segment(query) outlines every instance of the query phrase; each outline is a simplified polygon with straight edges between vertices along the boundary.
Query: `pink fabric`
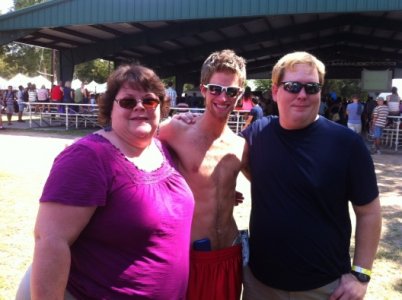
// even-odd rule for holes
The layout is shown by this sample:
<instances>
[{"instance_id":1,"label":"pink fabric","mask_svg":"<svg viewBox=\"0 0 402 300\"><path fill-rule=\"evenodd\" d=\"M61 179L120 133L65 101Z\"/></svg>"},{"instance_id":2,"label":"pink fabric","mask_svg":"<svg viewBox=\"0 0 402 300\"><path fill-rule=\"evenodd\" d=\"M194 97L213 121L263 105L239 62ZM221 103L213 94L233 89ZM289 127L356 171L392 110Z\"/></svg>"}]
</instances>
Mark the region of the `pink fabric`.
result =
<instances>
[{"instance_id":1,"label":"pink fabric","mask_svg":"<svg viewBox=\"0 0 402 300\"><path fill-rule=\"evenodd\" d=\"M172 166L168 152L163 148L165 156L164 164L155 172L146 172L138 169L116 148L109 141L98 135L89 135L68 148L56 158L42 195L40 202L53 201L68 205L89 206L94 205L98 207L90 222L72 247L72 265L67 289L78 299L184 299L188 281L189 265L190 230L194 204L193 195L183 178Z\"/></svg>"},{"instance_id":2,"label":"pink fabric","mask_svg":"<svg viewBox=\"0 0 402 300\"><path fill-rule=\"evenodd\" d=\"M243 98L242 106L242 110L246 110L250 111L252 108L253 107L251 97L249 98Z\"/></svg>"}]
</instances>

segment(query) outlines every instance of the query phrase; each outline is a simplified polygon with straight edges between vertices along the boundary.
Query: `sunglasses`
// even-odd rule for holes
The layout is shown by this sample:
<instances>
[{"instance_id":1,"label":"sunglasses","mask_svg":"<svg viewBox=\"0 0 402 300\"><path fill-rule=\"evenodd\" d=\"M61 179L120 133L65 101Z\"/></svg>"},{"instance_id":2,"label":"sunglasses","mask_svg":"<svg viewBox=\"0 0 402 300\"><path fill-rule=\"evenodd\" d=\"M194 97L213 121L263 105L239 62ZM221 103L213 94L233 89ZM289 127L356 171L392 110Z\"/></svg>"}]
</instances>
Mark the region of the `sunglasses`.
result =
<instances>
[{"instance_id":1,"label":"sunglasses","mask_svg":"<svg viewBox=\"0 0 402 300\"><path fill-rule=\"evenodd\" d=\"M155 110L158 105L160 104L160 100L156 98L146 98L140 99L128 98L124 98L122 99L115 99L115 100L119 105L122 108L131 110L139 104L137 103L142 103L143 107L148 110Z\"/></svg>"},{"instance_id":2,"label":"sunglasses","mask_svg":"<svg viewBox=\"0 0 402 300\"><path fill-rule=\"evenodd\" d=\"M226 94L226 95L231 98L236 97L239 93L241 89L238 87L233 87L223 86L212 84L206 84L208 85L203 85L204 87L208 89L208 90L212 95L216 96L220 95L224 90Z\"/></svg>"},{"instance_id":3,"label":"sunglasses","mask_svg":"<svg viewBox=\"0 0 402 300\"><path fill-rule=\"evenodd\" d=\"M280 85L283 85L284 90L288 92L294 94L298 94L304 87L306 94L317 94L321 89L321 84L314 82L306 83L304 84L299 82L293 81L288 81L284 82L281 82Z\"/></svg>"}]
</instances>

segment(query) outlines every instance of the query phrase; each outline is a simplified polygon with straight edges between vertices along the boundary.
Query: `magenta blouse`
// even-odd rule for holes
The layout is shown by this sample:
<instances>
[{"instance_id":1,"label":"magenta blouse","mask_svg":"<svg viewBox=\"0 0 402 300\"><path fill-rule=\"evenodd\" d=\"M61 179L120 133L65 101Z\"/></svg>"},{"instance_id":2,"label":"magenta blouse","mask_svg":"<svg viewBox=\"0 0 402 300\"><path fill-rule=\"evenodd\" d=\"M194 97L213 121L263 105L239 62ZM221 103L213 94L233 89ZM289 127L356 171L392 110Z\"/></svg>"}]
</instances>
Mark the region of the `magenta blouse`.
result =
<instances>
[{"instance_id":1,"label":"magenta blouse","mask_svg":"<svg viewBox=\"0 0 402 300\"><path fill-rule=\"evenodd\" d=\"M183 178L174 167L170 156L165 147L157 140L153 140L164 155L163 165L155 171L147 172L139 169L132 163L114 146L106 139L100 135L92 134L81 139L63 151L55 160L41 197L40 202L53 202L77 206L98 206L89 223L71 247L72 264L67 288L70 293L79 299L185 299L189 270L189 252L191 223L194 207L193 194Z\"/></svg>"}]
</instances>

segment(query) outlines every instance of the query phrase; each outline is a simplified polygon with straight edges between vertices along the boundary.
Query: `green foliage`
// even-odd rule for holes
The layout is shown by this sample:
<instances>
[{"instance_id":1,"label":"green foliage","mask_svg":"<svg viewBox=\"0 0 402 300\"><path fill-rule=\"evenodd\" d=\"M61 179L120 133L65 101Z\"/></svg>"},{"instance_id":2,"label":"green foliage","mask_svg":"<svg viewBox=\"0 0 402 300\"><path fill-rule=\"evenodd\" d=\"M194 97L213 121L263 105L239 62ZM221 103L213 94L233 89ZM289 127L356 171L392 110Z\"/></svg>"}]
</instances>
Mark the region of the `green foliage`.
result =
<instances>
[{"instance_id":1,"label":"green foliage","mask_svg":"<svg viewBox=\"0 0 402 300\"><path fill-rule=\"evenodd\" d=\"M14 6L15 10L17 10L31 6L37 4L44 2L46 2L46 0L14 0Z\"/></svg>"},{"instance_id":2,"label":"green foliage","mask_svg":"<svg viewBox=\"0 0 402 300\"><path fill-rule=\"evenodd\" d=\"M183 86L183 92L186 93L188 91L194 90L195 86L193 84L185 83Z\"/></svg>"},{"instance_id":3,"label":"green foliage","mask_svg":"<svg viewBox=\"0 0 402 300\"><path fill-rule=\"evenodd\" d=\"M367 97L367 92L361 90L360 85L360 80L342 79L343 80L335 79L331 79L326 81L323 90L323 95L328 94L326 93L334 92L340 97L350 99L352 95L357 95L360 97L361 101L365 100Z\"/></svg>"},{"instance_id":4,"label":"green foliage","mask_svg":"<svg viewBox=\"0 0 402 300\"><path fill-rule=\"evenodd\" d=\"M86 81L89 82L93 80L99 83L107 82L106 81L110 73L114 70L114 66L113 62L108 61L101 59L94 60L77 65L75 67L74 78L78 78L82 81Z\"/></svg>"},{"instance_id":5,"label":"green foliage","mask_svg":"<svg viewBox=\"0 0 402 300\"><path fill-rule=\"evenodd\" d=\"M36 76L40 74L47 74L50 72L51 54L51 50L49 49L17 43L11 43L2 47L2 55L0 52L0 76L7 78L11 77L18 73L22 73L29 76Z\"/></svg>"},{"instance_id":6,"label":"green foliage","mask_svg":"<svg viewBox=\"0 0 402 300\"><path fill-rule=\"evenodd\" d=\"M259 91L263 92L271 89L272 83L273 82L269 79L257 79L255 80L254 81L255 89L253 90L258 91Z\"/></svg>"},{"instance_id":7,"label":"green foliage","mask_svg":"<svg viewBox=\"0 0 402 300\"><path fill-rule=\"evenodd\" d=\"M176 87L176 81L175 76L170 76L172 77L162 78L161 79L165 86L168 86L168 82L171 82L169 81L173 82L173 87Z\"/></svg>"}]
</instances>

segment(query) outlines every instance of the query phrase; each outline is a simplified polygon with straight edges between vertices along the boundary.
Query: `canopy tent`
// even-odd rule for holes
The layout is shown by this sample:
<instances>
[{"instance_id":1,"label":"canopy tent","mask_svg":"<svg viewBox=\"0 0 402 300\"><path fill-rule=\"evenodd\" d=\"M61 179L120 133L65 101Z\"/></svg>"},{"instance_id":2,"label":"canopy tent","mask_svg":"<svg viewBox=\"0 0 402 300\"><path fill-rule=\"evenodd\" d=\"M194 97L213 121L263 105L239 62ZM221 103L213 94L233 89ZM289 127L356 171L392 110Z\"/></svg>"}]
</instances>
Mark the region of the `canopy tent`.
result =
<instances>
[{"instance_id":1,"label":"canopy tent","mask_svg":"<svg viewBox=\"0 0 402 300\"><path fill-rule=\"evenodd\" d=\"M97 91L97 93L102 93L106 92L107 86L107 82L106 82L102 84L98 84Z\"/></svg>"},{"instance_id":2,"label":"canopy tent","mask_svg":"<svg viewBox=\"0 0 402 300\"><path fill-rule=\"evenodd\" d=\"M99 93L99 84L95 81L94 80L92 81L87 85L86 84L86 89L91 93Z\"/></svg>"},{"instance_id":3,"label":"canopy tent","mask_svg":"<svg viewBox=\"0 0 402 300\"><path fill-rule=\"evenodd\" d=\"M8 85L8 81L5 79L1 77L0 78L0 89L7 89Z\"/></svg>"},{"instance_id":4,"label":"canopy tent","mask_svg":"<svg viewBox=\"0 0 402 300\"><path fill-rule=\"evenodd\" d=\"M51 81L44 77L45 76L39 75L38 76L31 78L31 80L30 82L35 85L37 89L41 88L43 84L47 89L51 89Z\"/></svg>"},{"instance_id":5,"label":"canopy tent","mask_svg":"<svg viewBox=\"0 0 402 300\"><path fill-rule=\"evenodd\" d=\"M36 84L36 88L40 88L43 84L47 89L51 89L52 84L50 80L45 77L41 75L34 77L29 77L20 73L13 77L9 80L4 79L0 77L0 89L6 89L10 85L17 91L19 85L26 87L28 83ZM89 92L94 93L103 93L106 91L106 87L107 83L100 84L93 80L93 81L86 85L85 86ZM79 79L73 79L70 86L74 89L81 87L82 81Z\"/></svg>"},{"instance_id":6,"label":"canopy tent","mask_svg":"<svg viewBox=\"0 0 402 300\"><path fill-rule=\"evenodd\" d=\"M77 79L72 80L71 84L71 88L75 90L76 89L81 87L82 81L77 78Z\"/></svg>"},{"instance_id":7,"label":"canopy tent","mask_svg":"<svg viewBox=\"0 0 402 300\"><path fill-rule=\"evenodd\" d=\"M18 88L18 86L23 85L21 86L26 87L29 82L32 82L32 78L29 77L20 73L19 73L13 77L8 81L7 85L11 85L16 91Z\"/></svg>"}]
</instances>

